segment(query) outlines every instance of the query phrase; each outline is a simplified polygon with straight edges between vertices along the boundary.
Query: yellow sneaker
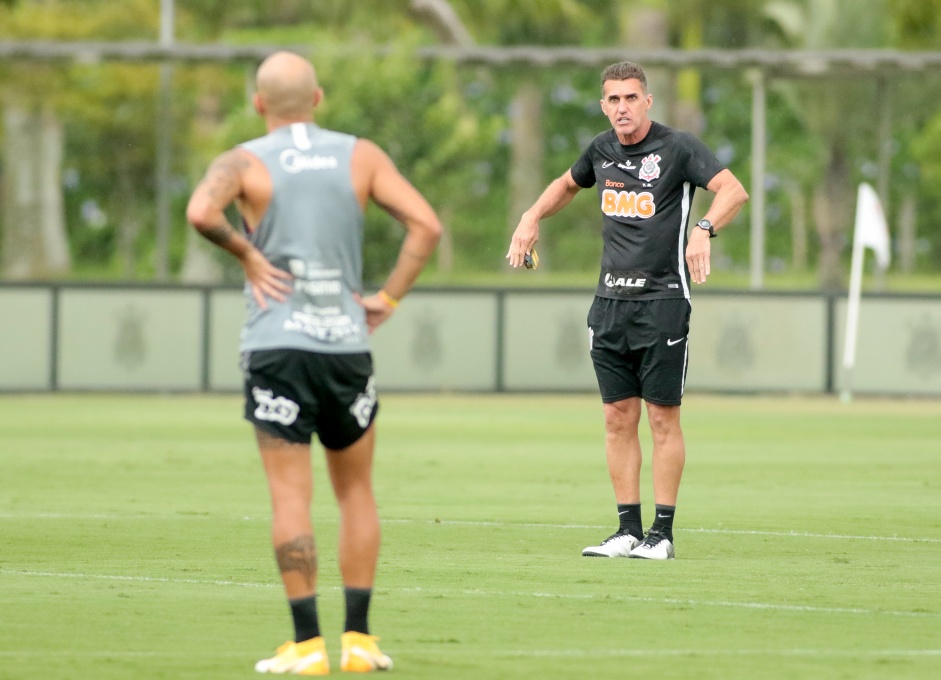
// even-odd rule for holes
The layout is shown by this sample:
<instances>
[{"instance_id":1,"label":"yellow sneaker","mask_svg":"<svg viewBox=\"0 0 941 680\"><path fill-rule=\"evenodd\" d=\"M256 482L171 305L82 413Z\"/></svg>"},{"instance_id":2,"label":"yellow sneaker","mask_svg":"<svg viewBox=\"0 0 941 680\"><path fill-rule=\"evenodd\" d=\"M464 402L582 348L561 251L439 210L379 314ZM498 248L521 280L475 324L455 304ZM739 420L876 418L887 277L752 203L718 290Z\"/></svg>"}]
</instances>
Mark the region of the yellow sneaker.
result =
<instances>
[{"instance_id":1,"label":"yellow sneaker","mask_svg":"<svg viewBox=\"0 0 941 680\"><path fill-rule=\"evenodd\" d=\"M341 640L342 648L341 670L345 672L360 672L360 673L389 670L393 669L393 663L390 657L383 654L377 645L378 637L351 631L342 634Z\"/></svg>"},{"instance_id":2,"label":"yellow sneaker","mask_svg":"<svg viewBox=\"0 0 941 680\"><path fill-rule=\"evenodd\" d=\"M277 648L275 656L258 661L254 667L257 672L278 674L291 673L301 675L327 675L329 671L329 662L323 637L318 637L299 643L289 641Z\"/></svg>"}]
</instances>

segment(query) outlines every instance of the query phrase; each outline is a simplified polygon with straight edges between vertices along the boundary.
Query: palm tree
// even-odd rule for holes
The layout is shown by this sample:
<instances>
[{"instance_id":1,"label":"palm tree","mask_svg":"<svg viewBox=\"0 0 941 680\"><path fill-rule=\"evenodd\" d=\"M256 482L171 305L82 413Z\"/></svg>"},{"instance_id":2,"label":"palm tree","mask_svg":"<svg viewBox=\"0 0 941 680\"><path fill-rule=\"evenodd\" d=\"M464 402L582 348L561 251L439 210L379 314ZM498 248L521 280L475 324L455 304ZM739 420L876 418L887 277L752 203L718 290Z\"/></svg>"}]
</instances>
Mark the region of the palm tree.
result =
<instances>
[{"instance_id":1,"label":"palm tree","mask_svg":"<svg viewBox=\"0 0 941 680\"><path fill-rule=\"evenodd\" d=\"M819 243L818 278L821 288L828 290L842 289L844 277L841 256L848 240L847 233L852 222L855 194L852 176L852 141L876 137L872 105L860 107L850 104L859 101L871 102L873 97L860 82L844 80L826 80L826 93L821 92L820 83L803 83L783 86L785 99L791 101L808 134L815 139L822 153L821 175L812 190L811 209ZM884 22L872 18L885 16L883 0L779 0L767 4L765 11L772 27L787 46L811 50L840 47L876 47L884 43Z\"/></svg>"},{"instance_id":2,"label":"palm tree","mask_svg":"<svg viewBox=\"0 0 941 680\"><path fill-rule=\"evenodd\" d=\"M63 129L53 96L61 82L56 71L50 68L32 69L10 66L4 78L0 92L3 114L4 155L2 232L3 274L11 278L21 279L62 274L70 270L71 260L66 229L62 188ZM40 2L33 0L20 3L20 7L0 8L0 15L11 32L28 35L43 28Z\"/></svg>"},{"instance_id":3,"label":"palm tree","mask_svg":"<svg viewBox=\"0 0 941 680\"><path fill-rule=\"evenodd\" d=\"M460 5L462 18L471 26L471 33L479 37L478 42L491 41L501 45L515 45L578 44L582 33L590 23L605 19L599 13L599 3L586 0L467 0ZM519 68L509 71L513 92L508 111L510 148L509 195L507 235L511 235L522 213L532 205L546 184L544 164L545 150L543 115L544 89L537 75L530 69ZM601 14L611 14L605 3L601 3Z\"/></svg>"},{"instance_id":4,"label":"palm tree","mask_svg":"<svg viewBox=\"0 0 941 680\"><path fill-rule=\"evenodd\" d=\"M3 121L5 140L3 209L3 274L11 279L24 279L62 274L70 269L71 261L66 234L62 190L62 168L63 131L61 123L53 107L45 102L37 101L24 92L8 89Z\"/></svg>"}]
</instances>

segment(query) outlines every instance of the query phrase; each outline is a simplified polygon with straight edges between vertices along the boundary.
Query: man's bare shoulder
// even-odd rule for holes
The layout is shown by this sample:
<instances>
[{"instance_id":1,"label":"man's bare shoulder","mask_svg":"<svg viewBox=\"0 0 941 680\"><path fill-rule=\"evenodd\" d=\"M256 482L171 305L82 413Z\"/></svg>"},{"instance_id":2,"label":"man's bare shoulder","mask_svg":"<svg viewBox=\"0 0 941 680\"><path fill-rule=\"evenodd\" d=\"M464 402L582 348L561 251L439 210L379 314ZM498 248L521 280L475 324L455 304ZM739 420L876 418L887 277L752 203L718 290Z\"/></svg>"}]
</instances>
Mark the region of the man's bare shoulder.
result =
<instances>
[{"instance_id":1,"label":"man's bare shoulder","mask_svg":"<svg viewBox=\"0 0 941 680\"><path fill-rule=\"evenodd\" d=\"M210 164L200 185L200 189L208 194L215 204L225 204L241 194L246 178L253 167L258 161L252 154L243 149L236 147L220 154Z\"/></svg>"},{"instance_id":2,"label":"man's bare shoulder","mask_svg":"<svg viewBox=\"0 0 941 680\"><path fill-rule=\"evenodd\" d=\"M387 154L378 144L367 138L357 138L355 142L353 151L354 157L359 157L364 160L371 161L388 158Z\"/></svg>"},{"instance_id":3,"label":"man's bare shoulder","mask_svg":"<svg viewBox=\"0 0 941 680\"><path fill-rule=\"evenodd\" d=\"M208 169L208 173L217 172L240 174L253 165L257 160L255 156L243 148L236 147L224 152L215 158L210 165Z\"/></svg>"},{"instance_id":4,"label":"man's bare shoulder","mask_svg":"<svg viewBox=\"0 0 941 680\"><path fill-rule=\"evenodd\" d=\"M375 181L398 174L397 168L387 153L377 144L369 139L357 138L352 152L352 168L354 184L371 187ZM369 188L367 192L372 192Z\"/></svg>"}]
</instances>

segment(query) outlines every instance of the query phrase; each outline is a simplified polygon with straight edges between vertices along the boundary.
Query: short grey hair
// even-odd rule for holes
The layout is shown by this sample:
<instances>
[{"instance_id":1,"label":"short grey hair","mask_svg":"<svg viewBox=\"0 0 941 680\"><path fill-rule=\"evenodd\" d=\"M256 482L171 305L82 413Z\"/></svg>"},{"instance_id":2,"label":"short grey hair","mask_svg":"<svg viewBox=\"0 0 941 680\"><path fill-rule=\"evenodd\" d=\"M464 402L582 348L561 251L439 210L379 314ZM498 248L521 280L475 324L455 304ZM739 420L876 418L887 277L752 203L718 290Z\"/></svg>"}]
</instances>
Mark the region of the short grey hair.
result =
<instances>
[{"instance_id":1,"label":"short grey hair","mask_svg":"<svg viewBox=\"0 0 941 680\"><path fill-rule=\"evenodd\" d=\"M604 83L610 80L614 80L621 81L631 79L638 79L645 95L648 93L647 86L647 79L644 70L639 64L629 61L624 61L618 63L612 64L605 68L601 75L601 79L602 95L604 92Z\"/></svg>"}]
</instances>

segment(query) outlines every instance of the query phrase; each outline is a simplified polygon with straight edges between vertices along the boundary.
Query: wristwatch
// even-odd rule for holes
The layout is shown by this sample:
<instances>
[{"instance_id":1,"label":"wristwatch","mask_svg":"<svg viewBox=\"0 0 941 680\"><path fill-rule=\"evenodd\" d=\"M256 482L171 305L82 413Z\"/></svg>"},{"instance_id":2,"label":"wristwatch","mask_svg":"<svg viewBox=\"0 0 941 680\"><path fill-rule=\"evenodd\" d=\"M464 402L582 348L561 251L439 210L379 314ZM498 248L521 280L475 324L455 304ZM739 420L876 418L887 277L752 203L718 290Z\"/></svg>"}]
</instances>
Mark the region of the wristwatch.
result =
<instances>
[{"instance_id":1,"label":"wristwatch","mask_svg":"<svg viewBox=\"0 0 941 680\"><path fill-rule=\"evenodd\" d=\"M713 224L709 220L705 219L701 219L696 225L698 227L704 230L708 231L710 238L715 238L717 235L714 228Z\"/></svg>"}]
</instances>

